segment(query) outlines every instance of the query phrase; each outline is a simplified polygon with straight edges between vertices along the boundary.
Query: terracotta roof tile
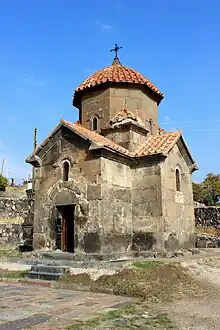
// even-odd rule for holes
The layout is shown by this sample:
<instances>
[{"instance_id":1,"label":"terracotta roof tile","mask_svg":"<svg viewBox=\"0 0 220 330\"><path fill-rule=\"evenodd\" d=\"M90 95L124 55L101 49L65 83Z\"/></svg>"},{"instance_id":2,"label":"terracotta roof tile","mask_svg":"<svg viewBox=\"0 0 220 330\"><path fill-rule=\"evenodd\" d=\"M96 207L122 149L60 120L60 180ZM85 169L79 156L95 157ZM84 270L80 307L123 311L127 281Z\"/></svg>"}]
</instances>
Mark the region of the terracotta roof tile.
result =
<instances>
[{"instance_id":1,"label":"terracotta roof tile","mask_svg":"<svg viewBox=\"0 0 220 330\"><path fill-rule=\"evenodd\" d=\"M91 139L95 142L99 143L103 146L131 157L141 157L151 155L164 153L168 152L173 145L181 135L181 131L173 132L167 132L162 134L154 135L149 136L137 149L135 152L131 153L126 149L110 140L99 134L93 131L87 129L83 127L77 123L73 123L66 121L62 120L64 124L75 130L80 134L86 136Z\"/></svg>"},{"instance_id":2,"label":"terracotta roof tile","mask_svg":"<svg viewBox=\"0 0 220 330\"><path fill-rule=\"evenodd\" d=\"M100 144L104 147L106 147L115 151L117 151L125 155L130 155L130 152L126 149L110 140L99 134L95 132L85 128L79 124L77 123L73 123L63 120L62 121L63 123L73 129L80 134L81 134L89 138L95 142Z\"/></svg>"},{"instance_id":3,"label":"terracotta roof tile","mask_svg":"<svg viewBox=\"0 0 220 330\"><path fill-rule=\"evenodd\" d=\"M161 134L156 135L152 135L146 139L146 141L139 146L134 154L136 156L144 156L158 154L162 154L168 152L180 136L182 132L178 131L176 132L168 132Z\"/></svg>"},{"instance_id":4,"label":"terracotta roof tile","mask_svg":"<svg viewBox=\"0 0 220 330\"><path fill-rule=\"evenodd\" d=\"M51 135L53 135L59 128L63 124L83 136L99 144L104 147L120 153L131 158L138 157L150 156L156 154L163 154L169 151L181 135L181 131L173 132L168 132L156 135L152 135L147 138L145 142L144 142L137 148L135 152L130 152L126 149L110 140L99 134L83 127L77 122L74 123L61 119L60 124L55 127L55 128L41 144L37 147L36 151L27 158L30 159L33 155L38 153L50 139Z\"/></svg>"},{"instance_id":5,"label":"terracotta roof tile","mask_svg":"<svg viewBox=\"0 0 220 330\"><path fill-rule=\"evenodd\" d=\"M165 96L161 93L157 87L147 78L135 70L124 66L120 64L115 64L113 63L112 65L108 67L98 71L90 76L85 80L76 88L75 92L78 92L96 85L99 85L107 82L128 83L132 83L145 85L147 86L153 91L161 97L161 99Z\"/></svg>"}]
</instances>

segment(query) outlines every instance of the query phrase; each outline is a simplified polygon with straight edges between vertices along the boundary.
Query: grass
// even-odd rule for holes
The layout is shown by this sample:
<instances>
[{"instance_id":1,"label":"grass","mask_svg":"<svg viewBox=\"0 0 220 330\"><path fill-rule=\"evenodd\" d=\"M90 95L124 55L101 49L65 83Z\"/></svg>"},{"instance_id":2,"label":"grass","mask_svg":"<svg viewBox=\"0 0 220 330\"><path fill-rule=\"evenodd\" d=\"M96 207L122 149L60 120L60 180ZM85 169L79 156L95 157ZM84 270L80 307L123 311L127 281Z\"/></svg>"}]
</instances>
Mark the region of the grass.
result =
<instances>
[{"instance_id":1,"label":"grass","mask_svg":"<svg viewBox=\"0 0 220 330\"><path fill-rule=\"evenodd\" d=\"M0 279L2 278L15 279L19 279L24 278L27 272L28 271L12 271L1 269L0 270ZM8 259L6 258L13 257L17 257L21 255L21 254L18 250L14 249L4 249L0 250L0 261L4 261Z\"/></svg>"},{"instance_id":2,"label":"grass","mask_svg":"<svg viewBox=\"0 0 220 330\"><path fill-rule=\"evenodd\" d=\"M15 279L21 279L25 278L26 275L28 271L12 271L4 270L0 270L0 278Z\"/></svg>"},{"instance_id":3,"label":"grass","mask_svg":"<svg viewBox=\"0 0 220 330\"><path fill-rule=\"evenodd\" d=\"M55 283L54 287L56 288L60 288L72 289L76 290L89 291L91 286L93 282L89 276L88 274L84 274L72 275L64 274L63 276L62 274L59 281Z\"/></svg>"},{"instance_id":4,"label":"grass","mask_svg":"<svg viewBox=\"0 0 220 330\"><path fill-rule=\"evenodd\" d=\"M177 329L173 323L166 314L151 315L147 315L143 307L139 305L132 305L127 307L126 307L115 310L109 311L101 314L87 321L76 321L66 330L79 330L100 329L104 328L115 329L147 329L165 329Z\"/></svg>"},{"instance_id":5,"label":"grass","mask_svg":"<svg viewBox=\"0 0 220 330\"><path fill-rule=\"evenodd\" d=\"M11 218L9 217L3 217L5 218L0 218L0 223L6 224L9 223L15 224L19 224L24 222L24 218L20 217Z\"/></svg>"},{"instance_id":6,"label":"grass","mask_svg":"<svg viewBox=\"0 0 220 330\"><path fill-rule=\"evenodd\" d=\"M84 285L86 286L91 285L92 281L89 276L90 275L85 274L71 275L65 274L60 277L60 282L62 283L71 284Z\"/></svg>"},{"instance_id":7,"label":"grass","mask_svg":"<svg viewBox=\"0 0 220 330\"><path fill-rule=\"evenodd\" d=\"M164 266L164 262L160 261L154 261L148 260L150 261L137 261L132 264L137 268L146 269L150 269L155 268L162 267Z\"/></svg>"},{"instance_id":8,"label":"grass","mask_svg":"<svg viewBox=\"0 0 220 330\"><path fill-rule=\"evenodd\" d=\"M0 260L3 259L7 259L9 257L16 257L21 256L21 252L17 251L19 250L13 249L1 249L0 252Z\"/></svg>"}]
</instances>

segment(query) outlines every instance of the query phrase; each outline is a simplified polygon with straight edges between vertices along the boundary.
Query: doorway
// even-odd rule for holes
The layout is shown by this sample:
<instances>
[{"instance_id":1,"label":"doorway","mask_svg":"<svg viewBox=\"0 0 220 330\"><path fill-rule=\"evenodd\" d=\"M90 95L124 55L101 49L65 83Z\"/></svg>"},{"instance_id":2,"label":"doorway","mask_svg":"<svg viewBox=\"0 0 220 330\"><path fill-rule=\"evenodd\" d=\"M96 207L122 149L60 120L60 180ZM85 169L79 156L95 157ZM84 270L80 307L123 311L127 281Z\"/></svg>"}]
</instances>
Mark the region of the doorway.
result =
<instances>
[{"instance_id":1,"label":"doorway","mask_svg":"<svg viewBox=\"0 0 220 330\"><path fill-rule=\"evenodd\" d=\"M57 206L57 209L59 213L60 217L60 230L56 234L61 235L61 239L59 240L60 248L63 252L67 252L74 253L74 213L75 205L67 205L63 206Z\"/></svg>"}]
</instances>

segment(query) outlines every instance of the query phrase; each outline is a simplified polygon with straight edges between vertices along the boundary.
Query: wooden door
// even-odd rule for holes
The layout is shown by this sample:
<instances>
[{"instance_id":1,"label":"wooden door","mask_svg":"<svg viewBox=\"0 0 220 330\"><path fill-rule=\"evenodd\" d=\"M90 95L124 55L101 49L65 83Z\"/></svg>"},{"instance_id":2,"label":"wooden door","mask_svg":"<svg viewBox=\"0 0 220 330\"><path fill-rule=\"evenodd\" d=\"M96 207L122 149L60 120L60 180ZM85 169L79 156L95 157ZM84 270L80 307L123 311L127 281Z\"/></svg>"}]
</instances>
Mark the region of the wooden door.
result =
<instances>
[{"instance_id":1,"label":"wooden door","mask_svg":"<svg viewBox=\"0 0 220 330\"><path fill-rule=\"evenodd\" d=\"M56 249L57 249L61 250L61 245L62 229L62 218L59 212L57 212L56 223Z\"/></svg>"},{"instance_id":2,"label":"wooden door","mask_svg":"<svg viewBox=\"0 0 220 330\"><path fill-rule=\"evenodd\" d=\"M67 251L67 219L64 217L62 217L62 227L61 242L61 250L65 252Z\"/></svg>"}]
</instances>

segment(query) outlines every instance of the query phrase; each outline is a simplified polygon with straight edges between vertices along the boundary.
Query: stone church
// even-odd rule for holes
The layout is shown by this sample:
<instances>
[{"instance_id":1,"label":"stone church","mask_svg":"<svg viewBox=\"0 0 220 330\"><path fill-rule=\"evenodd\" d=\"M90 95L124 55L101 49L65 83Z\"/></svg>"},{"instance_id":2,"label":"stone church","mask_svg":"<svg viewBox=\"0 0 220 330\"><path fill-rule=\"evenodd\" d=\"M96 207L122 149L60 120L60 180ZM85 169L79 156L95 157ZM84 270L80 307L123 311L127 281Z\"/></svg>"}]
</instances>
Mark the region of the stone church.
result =
<instances>
[{"instance_id":1,"label":"stone church","mask_svg":"<svg viewBox=\"0 0 220 330\"><path fill-rule=\"evenodd\" d=\"M125 252L132 250L147 250L162 251L194 246L194 212L191 174L197 167L180 131L166 132L158 126L158 107L164 96L152 82L135 70L121 64L117 55L118 45L115 46L116 55L111 65L93 74L80 84L73 93L72 105L79 109L79 120L74 123L62 119L54 129L26 160L34 167L33 190L35 195L34 208L33 249L48 248L52 250L58 249L72 253L81 251L87 253Z\"/></svg>"}]
</instances>

